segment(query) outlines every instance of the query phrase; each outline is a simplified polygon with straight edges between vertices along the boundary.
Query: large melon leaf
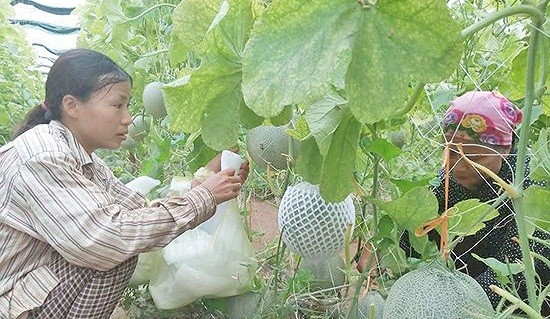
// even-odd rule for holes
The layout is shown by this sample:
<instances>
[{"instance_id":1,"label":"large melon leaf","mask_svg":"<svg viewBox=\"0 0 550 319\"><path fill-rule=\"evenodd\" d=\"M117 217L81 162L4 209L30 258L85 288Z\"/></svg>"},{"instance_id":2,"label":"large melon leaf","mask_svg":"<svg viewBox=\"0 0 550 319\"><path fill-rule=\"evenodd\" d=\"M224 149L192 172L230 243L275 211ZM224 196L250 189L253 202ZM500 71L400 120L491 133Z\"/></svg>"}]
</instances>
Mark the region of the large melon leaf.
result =
<instances>
[{"instance_id":1,"label":"large melon leaf","mask_svg":"<svg viewBox=\"0 0 550 319\"><path fill-rule=\"evenodd\" d=\"M222 3L227 7L227 1L217 0L186 0L180 2L173 12L172 18L173 22L173 27L170 51L169 53L171 63L175 65L187 59L187 54L192 51L199 53L207 32L215 17L223 14Z\"/></svg>"},{"instance_id":2,"label":"large melon leaf","mask_svg":"<svg viewBox=\"0 0 550 319\"><path fill-rule=\"evenodd\" d=\"M407 99L407 87L414 81L418 83L439 81L449 76L458 65L462 50L462 41L458 24L452 20L444 1L434 0L405 0L401 1L378 1L376 5L362 12L361 19L355 39L351 61L346 78L346 91L350 106L357 119L364 123L374 123L391 117L404 106Z\"/></svg>"},{"instance_id":3,"label":"large melon leaf","mask_svg":"<svg viewBox=\"0 0 550 319\"><path fill-rule=\"evenodd\" d=\"M211 148L219 150L233 146L237 143L238 138L239 122L254 123L259 122L255 114L243 110L244 106L241 88L241 65L242 51L253 23L252 3L248 0L234 0L229 5L228 12L215 28L209 31L204 40L204 54L201 67L192 74L188 82L181 81L182 85L170 85L165 91L165 100L168 113L171 119L171 129L187 132L195 132L202 128L204 141ZM242 119L241 116L250 116L254 119Z\"/></svg>"},{"instance_id":4,"label":"large melon leaf","mask_svg":"<svg viewBox=\"0 0 550 319\"><path fill-rule=\"evenodd\" d=\"M356 1L344 0L286 0L284 1L274 1L255 25L249 41L246 46L243 62L243 92L247 105L258 114L265 117L275 116L287 105L316 101L324 97L332 84L343 88L343 75L349 62L351 44L360 12L360 7Z\"/></svg>"}]
</instances>

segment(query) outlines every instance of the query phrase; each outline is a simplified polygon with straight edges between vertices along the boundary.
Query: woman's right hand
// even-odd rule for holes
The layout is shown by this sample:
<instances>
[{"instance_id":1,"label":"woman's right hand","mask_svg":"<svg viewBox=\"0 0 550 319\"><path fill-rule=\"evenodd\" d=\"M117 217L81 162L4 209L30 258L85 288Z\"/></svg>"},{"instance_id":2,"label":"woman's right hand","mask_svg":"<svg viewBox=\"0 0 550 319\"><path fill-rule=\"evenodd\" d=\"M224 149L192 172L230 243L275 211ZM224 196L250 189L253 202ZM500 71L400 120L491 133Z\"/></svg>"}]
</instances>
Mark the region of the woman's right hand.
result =
<instances>
[{"instance_id":1,"label":"woman's right hand","mask_svg":"<svg viewBox=\"0 0 550 319\"><path fill-rule=\"evenodd\" d=\"M228 168L217 173L207 178L201 185L207 188L214 196L217 204L224 202L231 199L236 198L241 188L243 183L242 178L238 175L234 175L235 171L234 168Z\"/></svg>"}]
</instances>

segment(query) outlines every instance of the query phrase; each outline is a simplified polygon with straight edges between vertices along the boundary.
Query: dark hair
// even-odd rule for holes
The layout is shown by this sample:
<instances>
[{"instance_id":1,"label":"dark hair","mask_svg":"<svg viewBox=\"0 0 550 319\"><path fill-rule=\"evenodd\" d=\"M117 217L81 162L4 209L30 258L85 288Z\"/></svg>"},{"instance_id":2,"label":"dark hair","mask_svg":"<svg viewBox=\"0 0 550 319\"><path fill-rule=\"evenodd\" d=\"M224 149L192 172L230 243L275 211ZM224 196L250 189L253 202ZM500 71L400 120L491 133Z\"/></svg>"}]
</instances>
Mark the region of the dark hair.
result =
<instances>
[{"instance_id":1,"label":"dark hair","mask_svg":"<svg viewBox=\"0 0 550 319\"><path fill-rule=\"evenodd\" d=\"M119 67L112 59L101 53L87 49L73 49L62 53L53 64L48 74L45 87L45 102L31 109L17 126L13 134L14 138L35 126L41 124L46 124L53 120L60 120L62 116L61 111L61 105L64 96L70 94L82 101L87 101L93 93L109 85L127 81L131 83L132 79L130 75Z\"/></svg>"}]
</instances>

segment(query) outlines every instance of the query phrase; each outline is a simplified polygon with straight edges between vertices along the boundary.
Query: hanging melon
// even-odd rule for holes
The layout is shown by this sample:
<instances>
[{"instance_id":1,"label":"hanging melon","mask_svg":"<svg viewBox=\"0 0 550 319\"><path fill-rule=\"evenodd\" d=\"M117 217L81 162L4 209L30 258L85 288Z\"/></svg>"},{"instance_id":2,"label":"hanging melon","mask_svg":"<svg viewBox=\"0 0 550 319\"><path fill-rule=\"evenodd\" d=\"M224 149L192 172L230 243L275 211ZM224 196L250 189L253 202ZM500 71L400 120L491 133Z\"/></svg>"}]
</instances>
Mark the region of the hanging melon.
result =
<instances>
[{"instance_id":1,"label":"hanging melon","mask_svg":"<svg viewBox=\"0 0 550 319\"><path fill-rule=\"evenodd\" d=\"M128 139L131 139L136 142L140 142L148 135L151 123L151 119L145 116L141 115L137 115L133 118L132 123L128 127Z\"/></svg>"},{"instance_id":2,"label":"hanging melon","mask_svg":"<svg viewBox=\"0 0 550 319\"><path fill-rule=\"evenodd\" d=\"M246 144L249 155L253 162L261 168L265 170L268 166L280 170L287 168L287 160L290 156L295 157L298 150L298 143L291 138L286 132L286 129L290 127L289 125L280 126L264 125L249 130L246 136ZM290 151L290 144L292 144L292 155Z\"/></svg>"},{"instance_id":3,"label":"hanging melon","mask_svg":"<svg viewBox=\"0 0 550 319\"><path fill-rule=\"evenodd\" d=\"M449 270L437 264L435 264L412 271L399 278L392 286L385 304L383 319L390 319L467 319L480 318L484 316L490 316L493 312L491 303L481 286L471 277L461 272Z\"/></svg>"},{"instance_id":4,"label":"hanging melon","mask_svg":"<svg viewBox=\"0 0 550 319\"><path fill-rule=\"evenodd\" d=\"M343 259L340 255L334 255L334 256L318 261L314 261L306 259L303 259L299 268L308 270L313 274L314 278L310 283L310 289L313 290L327 289L344 285L345 281L345 275L344 273L345 263Z\"/></svg>"},{"instance_id":5,"label":"hanging melon","mask_svg":"<svg viewBox=\"0 0 550 319\"><path fill-rule=\"evenodd\" d=\"M317 262L338 254L345 246L347 229L352 229L355 221L355 207L350 196L346 197L343 201L336 203L327 202L321 196L318 185L313 185L307 182L302 182L292 186L288 187L281 200L279 208L278 223L283 240L290 250L300 254L305 258L313 262Z\"/></svg>"},{"instance_id":6,"label":"hanging melon","mask_svg":"<svg viewBox=\"0 0 550 319\"><path fill-rule=\"evenodd\" d=\"M360 297L357 303L357 309L351 312L348 318L351 319L383 319L383 312L385 304L385 301L381 295L378 291L368 291L364 296ZM373 315L371 318L371 314Z\"/></svg>"},{"instance_id":7,"label":"hanging melon","mask_svg":"<svg viewBox=\"0 0 550 319\"><path fill-rule=\"evenodd\" d=\"M151 82L144 87L142 98L145 111L149 114L154 118L160 119L166 117L167 113L164 102L162 90L163 83L159 82Z\"/></svg>"}]
</instances>

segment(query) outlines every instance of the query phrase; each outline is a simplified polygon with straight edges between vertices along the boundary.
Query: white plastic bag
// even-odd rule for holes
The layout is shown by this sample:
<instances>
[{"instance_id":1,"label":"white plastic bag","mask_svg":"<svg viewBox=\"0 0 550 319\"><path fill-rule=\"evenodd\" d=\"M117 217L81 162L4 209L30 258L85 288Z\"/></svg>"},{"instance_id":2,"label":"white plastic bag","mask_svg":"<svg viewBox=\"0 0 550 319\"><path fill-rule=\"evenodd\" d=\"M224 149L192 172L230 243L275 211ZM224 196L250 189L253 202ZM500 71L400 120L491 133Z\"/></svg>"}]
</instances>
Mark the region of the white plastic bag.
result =
<instances>
[{"instance_id":1,"label":"white plastic bag","mask_svg":"<svg viewBox=\"0 0 550 319\"><path fill-rule=\"evenodd\" d=\"M160 181L147 176L140 176L131 181L126 184L125 185L129 188L134 191L139 192L143 195L146 196L152 189L160 184Z\"/></svg>"},{"instance_id":2,"label":"white plastic bag","mask_svg":"<svg viewBox=\"0 0 550 319\"><path fill-rule=\"evenodd\" d=\"M147 283L151 277L152 271L156 268L161 256L159 251L155 251L147 253L140 254L138 258L138 262L129 283L132 285L139 285ZM125 184L129 188L134 191L139 192L145 196L155 187L159 185L160 181L147 176L140 176Z\"/></svg>"},{"instance_id":3,"label":"white plastic bag","mask_svg":"<svg viewBox=\"0 0 550 319\"><path fill-rule=\"evenodd\" d=\"M179 236L162 250L163 262L158 266L160 267L150 279L149 289L156 306L161 309L171 309L181 307L203 297L224 297L236 295L245 292L251 288L252 275L255 271L254 250L248 238L238 210L237 200L230 200L219 205L214 216L206 222L191 230L187 231ZM238 169L241 162L239 157L236 162L236 154L225 151L222 154L222 170L232 165Z\"/></svg>"}]
</instances>

